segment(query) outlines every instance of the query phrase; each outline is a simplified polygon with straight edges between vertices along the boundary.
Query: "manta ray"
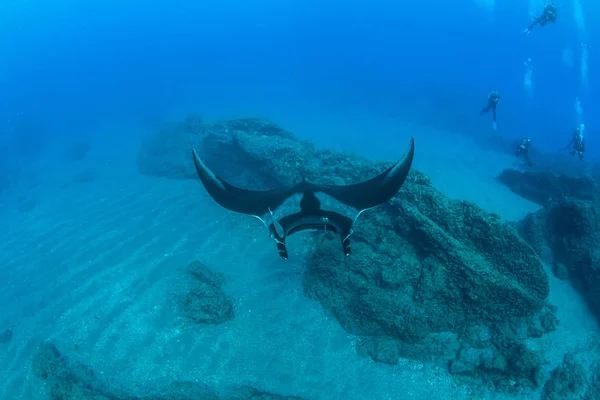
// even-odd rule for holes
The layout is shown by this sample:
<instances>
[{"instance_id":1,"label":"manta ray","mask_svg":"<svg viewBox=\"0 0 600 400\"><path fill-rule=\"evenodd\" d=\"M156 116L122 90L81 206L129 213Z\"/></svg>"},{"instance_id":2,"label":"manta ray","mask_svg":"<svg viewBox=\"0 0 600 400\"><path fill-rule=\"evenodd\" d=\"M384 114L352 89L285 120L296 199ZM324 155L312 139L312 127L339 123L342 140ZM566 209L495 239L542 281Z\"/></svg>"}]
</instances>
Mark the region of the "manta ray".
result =
<instances>
[{"instance_id":1,"label":"manta ray","mask_svg":"<svg viewBox=\"0 0 600 400\"><path fill-rule=\"evenodd\" d=\"M198 175L208 193L216 203L228 210L256 217L265 225L271 238L275 241L280 256L284 259L288 259L288 252L286 246L286 238L297 232L312 230L335 233L339 236L345 256L351 255L350 237L353 233L353 227L359 215L366 210L387 202L400 190L410 170L414 156L414 138L411 137L409 146L402 158L380 174L366 181L348 185L325 185L308 182L303 177L301 182L295 185L271 190L253 190L236 187L218 176L204 164L195 149L192 150L193 161ZM356 211L352 218L338 212L321 209L322 202L318 197L323 195L334 199ZM298 210L278 218L274 215L284 203L294 196L300 196L299 206Z\"/></svg>"}]
</instances>

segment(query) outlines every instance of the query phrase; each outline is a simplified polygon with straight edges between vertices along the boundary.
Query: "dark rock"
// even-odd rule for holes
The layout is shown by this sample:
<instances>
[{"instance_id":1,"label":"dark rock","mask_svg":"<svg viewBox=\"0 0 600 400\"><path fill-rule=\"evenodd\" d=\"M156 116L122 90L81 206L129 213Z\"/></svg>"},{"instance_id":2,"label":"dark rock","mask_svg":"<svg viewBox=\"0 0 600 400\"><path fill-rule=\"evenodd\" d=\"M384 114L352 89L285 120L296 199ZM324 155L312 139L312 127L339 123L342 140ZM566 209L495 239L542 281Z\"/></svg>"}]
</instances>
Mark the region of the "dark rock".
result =
<instances>
[{"instance_id":1,"label":"dark rock","mask_svg":"<svg viewBox=\"0 0 600 400\"><path fill-rule=\"evenodd\" d=\"M600 245L600 205L587 201L570 199L550 204L536 213L530 214L516 225L524 238L553 269L556 276L562 279L570 279L587 301L595 315L600 317Z\"/></svg>"},{"instance_id":2,"label":"dark rock","mask_svg":"<svg viewBox=\"0 0 600 400\"><path fill-rule=\"evenodd\" d=\"M574 359L573 355L568 353L564 356L563 363L553 371L550 378L544 386L541 398L545 400L581 399L585 392L587 384L586 379L586 373L584 367Z\"/></svg>"},{"instance_id":3,"label":"dark rock","mask_svg":"<svg viewBox=\"0 0 600 400\"><path fill-rule=\"evenodd\" d=\"M12 328L8 328L6 329L0 333L0 343L6 343L10 342L13 336L13 332Z\"/></svg>"},{"instance_id":4,"label":"dark rock","mask_svg":"<svg viewBox=\"0 0 600 400\"><path fill-rule=\"evenodd\" d=\"M90 149L90 146L88 142L79 142L70 146L65 152L65 159L70 162L75 162L83 160L87 155Z\"/></svg>"},{"instance_id":5,"label":"dark rock","mask_svg":"<svg viewBox=\"0 0 600 400\"><path fill-rule=\"evenodd\" d=\"M427 178L417 171L412 171L401 192L386 204L365 213L359 218L353 238L353 255L344 258L337 239L323 241L310 255L304 282L305 293L318 301L333 314L347 331L362 338L358 351L378 361L394 364L400 356L429 361L450 367L453 372L493 381L496 387L514 391L516 385L524 390L539 385L538 372L544 361L542 356L524 344L528 338L538 337L556 326L553 309L544 303L549 291L547 276L537 255L518 235L515 229L496 216L487 213L472 203L450 200L434 189ZM222 177L240 186L267 189L297 183L303 176L310 181L326 184L345 184L359 181L377 174L390 164L371 162L352 154L318 150L313 144L282 135L271 136L259 133L215 128L207 132L203 142L205 163Z\"/></svg>"},{"instance_id":6,"label":"dark rock","mask_svg":"<svg viewBox=\"0 0 600 400\"><path fill-rule=\"evenodd\" d=\"M93 172L89 171L86 172L78 173L73 176L72 181L75 183L90 183L96 180L97 179L97 175Z\"/></svg>"},{"instance_id":7,"label":"dark rock","mask_svg":"<svg viewBox=\"0 0 600 400\"><path fill-rule=\"evenodd\" d=\"M182 304L183 314L188 318L197 323L214 324L219 324L231 320L234 316L233 305L230 298L221 289L222 277L206 268L196 261L187 268L194 277L198 278L196 284L182 298Z\"/></svg>"},{"instance_id":8,"label":"dark rock","mask_svg":"<svg viewBox=\"0 0 600 400\"><path fill-rule=\"evenodd\" d=\"M70 364L53 343L43 343L33 359L33 373L44 382L44 387L48 394L48 398L52 400L216 400L220 399L227 400L304 400L298 397L277 395L249 387L241 387L232 391L229 395L220 397L216 390L212 390L206 386L193 382L172 381L166 388L156 390L152 393L142 396L134 396L127 393L124 387L119 390L109 387L106 382L101 381L88 366L77 364Z\"/></svg>"},{"instance_id":9,"label":"dark rock","mask_svg":"<svg viewBox=\"0 0 600 400\"><path fill-rule=\"evenodd\" d=\"M587 177L577 177L569 176L564 174L558 175L551 172L524 172L511 169L505 169L498 177L499 181L506 185L515 193L540 205L546 205L553 201L558 201L568 198L573 198L581 200L596 201L600 201L600 189L593 178Z\"/></svg>"}]
</instances>

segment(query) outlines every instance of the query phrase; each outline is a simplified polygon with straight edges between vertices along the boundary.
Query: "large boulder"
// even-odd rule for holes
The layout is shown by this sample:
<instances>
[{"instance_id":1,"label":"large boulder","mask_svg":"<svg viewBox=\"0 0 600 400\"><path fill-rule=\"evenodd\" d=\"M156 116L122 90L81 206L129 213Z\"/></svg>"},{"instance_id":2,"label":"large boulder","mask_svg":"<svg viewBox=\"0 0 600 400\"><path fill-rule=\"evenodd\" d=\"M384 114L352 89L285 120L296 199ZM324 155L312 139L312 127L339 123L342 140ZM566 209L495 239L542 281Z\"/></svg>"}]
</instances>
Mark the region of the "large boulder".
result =
<instances>
[{"instance_id":1,"label":"large boulder","mask_svg":"<svg viewBox=\"0 0 600 400\"><path fill-rule=\"evenodd\" d=\"M531 171L524 172L513 169L505 169L498 177L499 181L507 186L515 193L540 205L546 205L554 201L558 201L567 198L572 198L591 201L600 201L600 188L594 179L589 176L582 176L576 177L565 174L556 174L552 172L544 171L539 172Z\"/></svg>"},{"instance_id":2,"label":"large boulder","mask_svg":"<svg viewBox=\"0 0 600 400\"><path fill-rule=\"evenodd\" d=\"M553 307L546 307L545 300L549 291L547 277L537 256L515 231L497 216L489 214L470 202L450 200L434 188L423 174L413 171L400 194L389 203L360 217L351 257L343 258L333 241L330 246L320 246L312 254L305 280L305 292L332 312L347 331L363 338L359 347L360 352L382 362L395 364L400 357L431 361L448 367L451 373L481 378L507 390L537 386L543 357L525 344L527 338L538 337L556 327Z\"/></svg>"},{"instance_id":3,"label":"large boulder","mask_svg":"<svg viewBox=\"0 0 600 400\"><path fill-rule=\"evenodd\" d=\"M553 266L555 275L563 279L570 279L588 302L593 312L600 318L600 205L594 202L571 199L567 199L557 202L553 202L536 213L530 214L517 224L519 230L521 234L547 263Z\"/></svg>"}]
</instances>

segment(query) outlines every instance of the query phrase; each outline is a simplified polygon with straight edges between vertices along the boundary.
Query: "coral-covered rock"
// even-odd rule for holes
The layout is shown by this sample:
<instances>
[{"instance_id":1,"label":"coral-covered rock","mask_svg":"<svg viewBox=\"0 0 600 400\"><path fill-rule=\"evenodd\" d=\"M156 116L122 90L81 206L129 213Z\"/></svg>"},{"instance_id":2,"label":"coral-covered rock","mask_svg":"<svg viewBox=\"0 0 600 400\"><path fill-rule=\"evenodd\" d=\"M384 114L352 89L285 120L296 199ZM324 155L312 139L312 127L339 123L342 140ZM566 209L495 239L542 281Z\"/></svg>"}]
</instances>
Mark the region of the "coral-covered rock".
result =
<instances>
[{"instance_id":1,"label":"coral-covered rock","mask_svg":"<svg viewBox=\"0 0 600 400\"><path fill-rule=\"evenodd\" d=\"M509 187L513 192L540 205L546 205L553 201L559 201L566 198L573 198L581 200L596 201L600 201L600 189L593 178L584 176L576 177L564 174L559 175L554 173L545 171L541 172L524 172L512 169L506 169L498 176L498 180Z\"/></svg>"},{"instance_id":2,"label":"coral-covered rock","mask_svg":"<svg viewBox=\"0 0 600 400\"><path fill-rule=\"evenodd\" d=\"M555 275L564 279L570 279L587 300L592 310L600 317L600 205L589 201L569 199L558 202L552 203L535 213L527 215L517 226L522 235L546 262L553 266Z\"/></svg>"}]
</instances>

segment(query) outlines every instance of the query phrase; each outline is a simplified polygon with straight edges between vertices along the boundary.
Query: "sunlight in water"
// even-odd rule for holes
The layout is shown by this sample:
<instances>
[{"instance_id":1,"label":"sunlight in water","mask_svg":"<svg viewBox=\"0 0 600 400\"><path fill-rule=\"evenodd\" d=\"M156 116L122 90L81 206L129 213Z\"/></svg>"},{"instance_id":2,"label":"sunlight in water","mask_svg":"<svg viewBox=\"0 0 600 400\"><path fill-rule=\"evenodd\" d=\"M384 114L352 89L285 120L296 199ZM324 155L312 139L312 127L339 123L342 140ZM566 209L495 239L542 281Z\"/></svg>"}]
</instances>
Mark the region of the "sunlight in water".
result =
<instances>
[{"instance_id":1,"label":"sunlight in water","mask_svg":"<svg viewBox=\"0 0 600 400\"><path fill-rule=\"evenodd\" d=\"M533 97L533 80L532 82L533 67L531 58L528 58L524 63L526 69L524 77L524 87L526 92L529 97Z\"/></svg>"}]
</instances>

